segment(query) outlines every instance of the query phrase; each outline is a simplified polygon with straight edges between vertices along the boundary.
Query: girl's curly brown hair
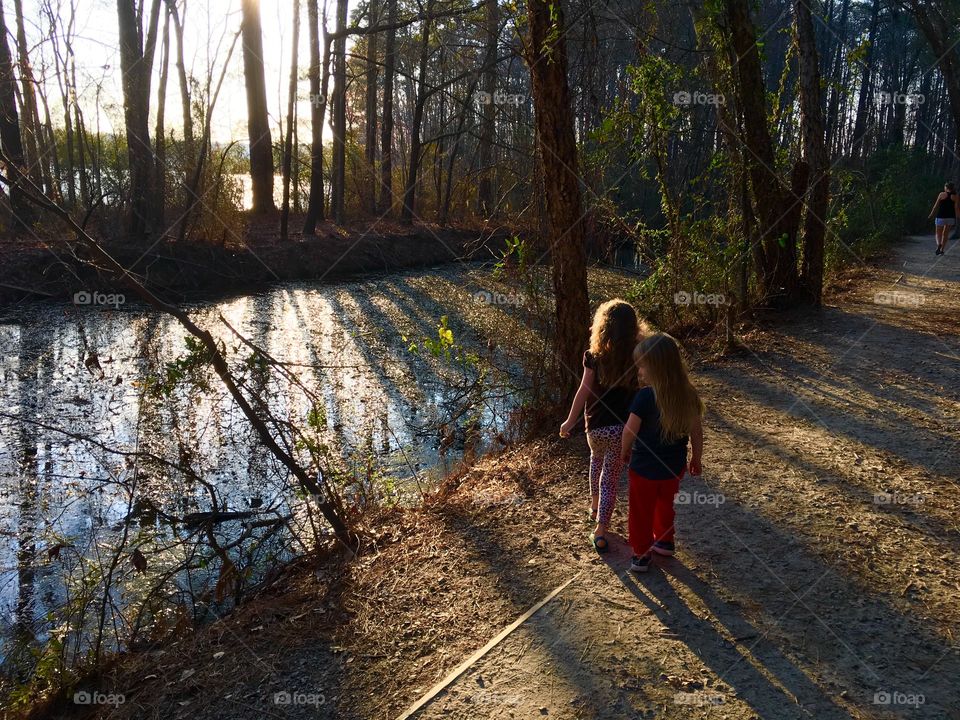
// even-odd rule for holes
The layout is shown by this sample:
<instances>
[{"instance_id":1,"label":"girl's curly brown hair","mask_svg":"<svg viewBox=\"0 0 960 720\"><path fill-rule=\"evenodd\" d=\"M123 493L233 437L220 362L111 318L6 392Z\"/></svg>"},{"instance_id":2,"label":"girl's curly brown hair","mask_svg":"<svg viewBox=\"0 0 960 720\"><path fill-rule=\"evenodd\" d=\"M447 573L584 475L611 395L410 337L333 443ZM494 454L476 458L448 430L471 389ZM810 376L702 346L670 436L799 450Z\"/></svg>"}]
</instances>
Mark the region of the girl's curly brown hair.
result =
<instances>
[{"instance_id":1,"label":"girl's curly brown hair","mask_svg":"<svg viewBox=\"0 0 960 720\"><path fill-rule=\"evenodd\" d=\"M641 321L632 305L624 300L618 298L607 301L597 308L591 328L590 352L594 359L597 384L604 388L622 387L632 390L638 390L639 384L633 356L633 351L636 345L649 331L647 325Z\"/></svg>"}]
</instances>

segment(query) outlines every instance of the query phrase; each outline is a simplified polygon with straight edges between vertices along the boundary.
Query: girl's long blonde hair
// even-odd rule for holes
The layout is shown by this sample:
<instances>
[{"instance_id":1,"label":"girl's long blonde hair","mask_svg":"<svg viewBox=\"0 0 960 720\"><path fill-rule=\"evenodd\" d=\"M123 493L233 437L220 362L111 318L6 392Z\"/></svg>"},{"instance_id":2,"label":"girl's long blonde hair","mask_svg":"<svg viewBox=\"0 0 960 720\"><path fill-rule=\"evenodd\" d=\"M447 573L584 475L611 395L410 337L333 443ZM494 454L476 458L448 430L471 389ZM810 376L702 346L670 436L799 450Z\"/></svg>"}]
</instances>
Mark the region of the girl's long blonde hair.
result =
<instances>
[{"instance_id":1,"label":"girl's long blonde hair","mask_svg":"<svg viewBox=\"0 0 960 720\"><path fill-rule=\"evenodd\" d=\"M646 326L642 325L632 305L621 299L612 299L599 306L595 313L591 329L590 352L594 359L597 382L603 388L623 387L633 390L637 389L639 385L632 354L632 349L641 337L641 329L646 330Z\"/></svg>"},{"instance_id":2,"label":"girl's long blonde hair","mask_svg":"<svg viewBox=\"0 0 960 720\"><path fill-rule=\"evenodd\" d=\"M692 384L677 341L667 333L655 333L639 343L635 348L634 357L638 365L642 366L646 380L653 389L660 416L661 435L665 442L674 442L688 435L695 421L704 414L704 405Z\"/></svg>"}]
</instances>

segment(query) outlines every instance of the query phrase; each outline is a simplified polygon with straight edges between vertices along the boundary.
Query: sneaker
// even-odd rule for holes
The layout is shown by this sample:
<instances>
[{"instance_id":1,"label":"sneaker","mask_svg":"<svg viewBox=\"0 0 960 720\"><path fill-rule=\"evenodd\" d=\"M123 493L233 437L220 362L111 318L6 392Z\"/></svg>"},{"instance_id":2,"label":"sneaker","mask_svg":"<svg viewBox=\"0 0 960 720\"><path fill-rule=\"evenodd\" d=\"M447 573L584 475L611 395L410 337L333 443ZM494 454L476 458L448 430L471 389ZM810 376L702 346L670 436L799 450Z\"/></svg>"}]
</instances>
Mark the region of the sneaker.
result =
<instances>
[{"instance_id":1,"label":"sneaker","mask_svg":"<svg viewBox=\"0 0 960 720\"><path fill-rule=\"evenodd\" d=\"M653 552L665 556L673 556L675 552L675 544L671 541L656 541L652 548Z\"/></svg>"},{"instance_id":2,"label":"sneaker","mask_svg":"<svg viewBox=\"0 0 960 720\"><path fill-rule=\"evenodd\" d=\"M640 573L648 572L651 561L650 553L641 557L639 557L634 555L631 559L630 571Z\"/></svg>"}]
</instances>

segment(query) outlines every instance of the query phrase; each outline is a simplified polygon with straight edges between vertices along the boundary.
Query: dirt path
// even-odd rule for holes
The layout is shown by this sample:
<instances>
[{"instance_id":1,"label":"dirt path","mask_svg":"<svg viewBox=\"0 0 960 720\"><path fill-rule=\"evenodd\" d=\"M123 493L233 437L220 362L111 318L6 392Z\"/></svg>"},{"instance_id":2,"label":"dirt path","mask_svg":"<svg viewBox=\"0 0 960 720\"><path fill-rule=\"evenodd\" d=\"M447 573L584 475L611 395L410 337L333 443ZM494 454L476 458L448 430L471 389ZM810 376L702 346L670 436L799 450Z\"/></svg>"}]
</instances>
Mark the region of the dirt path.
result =
<instances>
[{"instance_id":1,"label":"dirt path","mask_svg":"<svg viewBox=\"0 0 960 720\"><path fill-rule=\"evenodd\" d=\"M394 720L433 686L543 597L575 576L563 591L423 708L416 718L461 720L490 718L610 720L624 718L763 720L867 718L960 719L960 652L960 585L956 431L960 388L960 245L935 259L931 239L906 239L888 266L832 295L828 307L745 338L742 352L695 369L708 409L704 479L682 484L687 502L678 505L678 556L637 577L628 572L629 551L622 541L602 560L587 544L586 442L543 440L484 458L448 482L444 494L419 509L393 509L374 521L375 546L356 562L295 569L270 594L243 606L226 618L153 651L130 655L103 676L99 689L127 698L120 707L76 707L56 717L76 717L89 708L97 718L204 720L319 717L340 720ZM624 531L624 503L615 514L615 528Z\"/></svg>"},{"instance_id":2,"label":"dirt path","mask_svg":"<svg viewBox=\"0 0 960 720\"><path fill-rule=\"evenodd\" d=\"M703 482L684 481L690 503L678 505L678 555L641 577L628 573L629 551L621 542L604 563L587 553L502 557L504 576L532 561L555 563L553 577L579 576L565 590L426 707L418 718L772 718L960 718L960 658L956 638L960 625L960 586L956 431L960 390L960 247L935 259L930 238L904 240L889 268L844 294L820 314L748 340L753 348L697 372L709 409Z\"/></svg>"}]
</instances>

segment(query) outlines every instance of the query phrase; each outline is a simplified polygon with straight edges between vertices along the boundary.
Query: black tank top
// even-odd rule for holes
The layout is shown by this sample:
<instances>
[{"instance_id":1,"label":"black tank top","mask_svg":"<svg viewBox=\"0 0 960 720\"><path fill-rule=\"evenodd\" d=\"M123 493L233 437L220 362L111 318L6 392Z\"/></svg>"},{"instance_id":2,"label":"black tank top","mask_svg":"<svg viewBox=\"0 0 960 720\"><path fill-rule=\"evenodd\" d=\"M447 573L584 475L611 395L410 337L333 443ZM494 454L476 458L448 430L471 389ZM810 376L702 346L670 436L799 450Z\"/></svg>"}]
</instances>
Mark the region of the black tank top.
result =
<instances>
[{"instance_id":1,"label":"black tank top","mask_svg":"<svg viewBox=\"0 0 960 720\"><path fill-rule=\"evenodd\" d=\"M947 197L939 201L937 214L937 218L956 218L954 195L957 194L951 191L947 193Z\"/></svg>"}]
</instances>

